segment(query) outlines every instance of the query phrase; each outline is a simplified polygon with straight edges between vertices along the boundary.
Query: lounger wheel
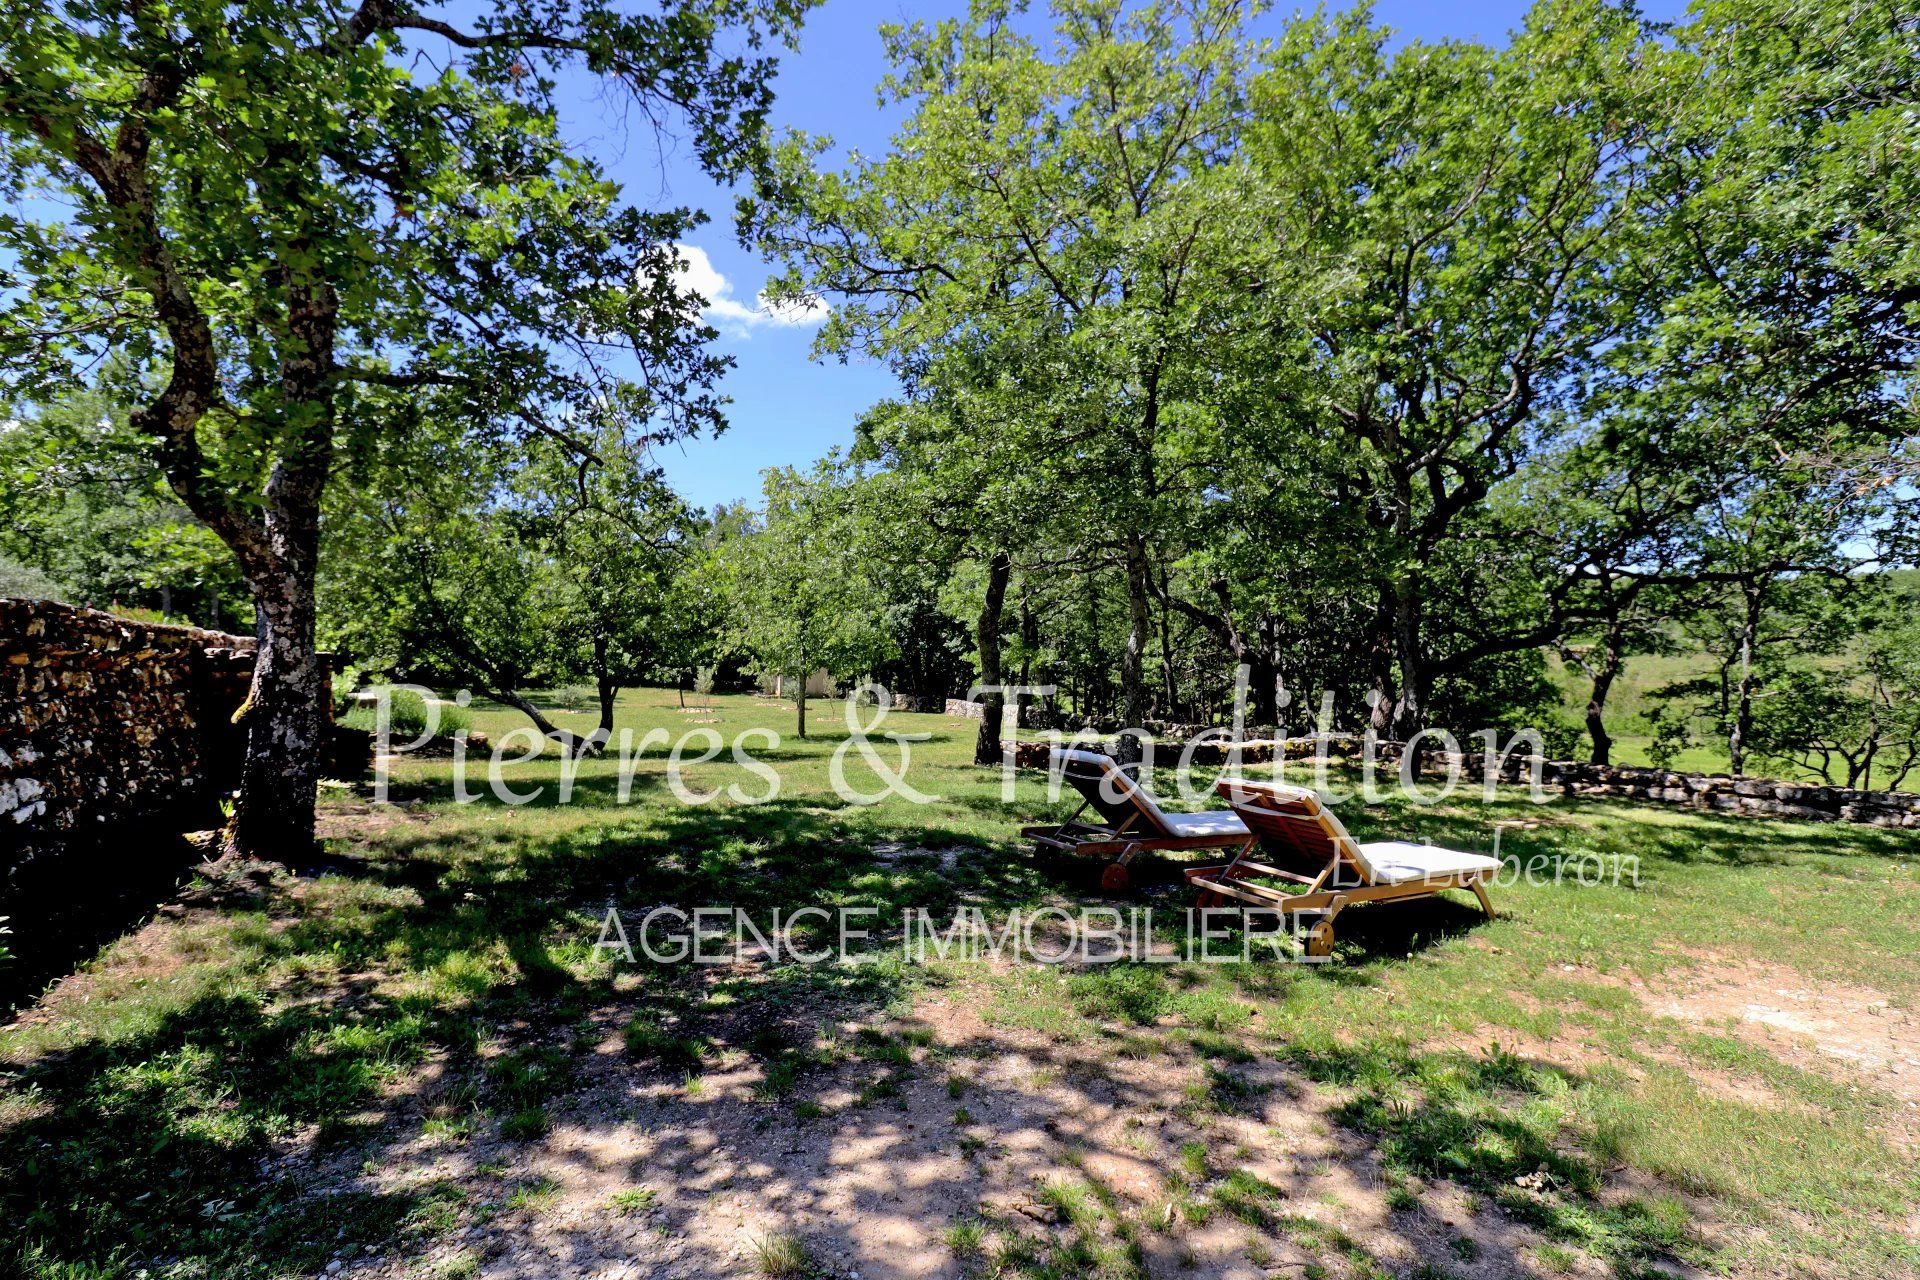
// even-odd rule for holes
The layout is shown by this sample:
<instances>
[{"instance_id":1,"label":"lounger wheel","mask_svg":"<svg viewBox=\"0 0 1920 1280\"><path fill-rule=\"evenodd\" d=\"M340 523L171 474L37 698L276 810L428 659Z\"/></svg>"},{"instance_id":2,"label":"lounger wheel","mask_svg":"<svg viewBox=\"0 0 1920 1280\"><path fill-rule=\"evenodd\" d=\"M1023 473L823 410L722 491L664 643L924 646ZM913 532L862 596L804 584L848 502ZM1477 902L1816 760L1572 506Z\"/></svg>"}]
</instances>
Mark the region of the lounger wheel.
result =
<instances>
[{"instance_id":1,"label":"lounger wheel","mask_svg":"<svg viewBox=\"0 0 1920 1280\"><path fill-rule=\"evenodd\" d=\"M1313 927L1307 934L1304 945L1306 956L1318 958L1331 956L1335 941L1333 928L1331 922L1321 922Z\"/></svg>"},{"instance_id":2,"label":"lounger wheel","mask_svg":"<svg viewBox=\"0 0 1920 1280\"><path fill-rule=\"evenodd\" d=\"M1100 882L1102 889L1110 893L1118 894L1128 892L1131 886L1130 872L1126 866L1116 862L1108 865L1102 870Z\"/></svg>"}]
</instances>

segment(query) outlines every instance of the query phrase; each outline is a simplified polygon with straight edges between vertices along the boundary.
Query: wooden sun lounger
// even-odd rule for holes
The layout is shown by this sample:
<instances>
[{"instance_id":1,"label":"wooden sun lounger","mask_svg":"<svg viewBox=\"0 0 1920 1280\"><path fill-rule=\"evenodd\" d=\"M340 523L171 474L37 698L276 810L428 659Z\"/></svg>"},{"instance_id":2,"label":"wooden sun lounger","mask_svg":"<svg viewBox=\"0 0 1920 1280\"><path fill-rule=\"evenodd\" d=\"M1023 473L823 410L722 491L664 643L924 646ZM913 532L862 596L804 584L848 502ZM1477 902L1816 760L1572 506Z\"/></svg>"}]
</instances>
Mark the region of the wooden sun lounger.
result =
<instances>
[{"instance_id":1,"label":"wooden sun lounger","mask_svg":"<svg viewBox=\"0 0 1920 1280\"><path fill-rule=\"evenodd\" d=\"M1332 952L1334 919L1349 905L1429 896L1454 887L1473 891L1489 920L1495 915L1483 882L1502 865L1493 857L1398 841L1357 842L1313 790L1275 783L1223 778L1215 786L1250 831L1232 862L1188 869L1185 878L1200 890L1199 906L1218 906L1233 901L1286 915L1318 915L1321 919L1308 931L1307 954L1322 957ZM1292 894L1254 881L1273 880L1305 887Z\"/></svg>"},{"instance_id":2,"label":"wooden sun lounger","mask_svg":"<svg viewBox=\"0 0 1920 1280\"><path fill-rule=\"evenodd\" d=\"M1246 843L1249 830L1231 811L1173 815L1162 811L1146 791L1105 754L1081 749L1054 749L1049 762L1083 796L1082 803L1063 824L1022 828L1021 835L1033 840L1037 847L1080 856L1110 859L1101 876L1102 887L1110 892L1124 892L1130 884L1129 864L1142 852L1189 851L1232 848ZM1105 822L1080 821L1090 808Z\"/></svg>"}]
</instances>

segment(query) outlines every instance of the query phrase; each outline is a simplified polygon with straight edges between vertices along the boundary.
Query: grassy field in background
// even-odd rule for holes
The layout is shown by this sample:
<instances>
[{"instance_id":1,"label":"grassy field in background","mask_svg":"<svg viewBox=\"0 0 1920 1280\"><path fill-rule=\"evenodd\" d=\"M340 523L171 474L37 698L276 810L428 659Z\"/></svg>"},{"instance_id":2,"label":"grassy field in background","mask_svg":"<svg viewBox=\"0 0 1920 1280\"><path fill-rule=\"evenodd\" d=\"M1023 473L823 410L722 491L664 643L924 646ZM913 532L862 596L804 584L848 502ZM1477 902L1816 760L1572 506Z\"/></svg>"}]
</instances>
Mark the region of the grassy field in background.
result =
<instances>
[{"instance_id":1,"label":"grassy field in background","mask_svg":"<svg viewBox=\"0 0 1920 1280\"><path fill-rule=\"evenodd\" d=\"M836 1072L863 1083L850 1107L878 1107L920 1078L967 1079L970 1051L912 1031L932 999L1036 1038L1079 1068L1192 1073L1185 1101L1156 1122L1193 1139L1149 1157L1170 1171L1167 1203L1138 1206L1102 1193L1070 1155L1060 1158L1061 1223L1048 1234L985 1209L948 1230L955 1272L1012 1276L1141 1276L1151 1243L1229 1220L1322 1251L1319 1276L1380 1277L1402 1271L1311 1224L1219 1136L1276 1086L1253 1073L1266 1063L1317 1097L1409 1214L1441 1187L1541 1235L1541 1271L1888 1277L1918 1270L1914 1104L1817 1055L1790 1053L1727 1022L1659 1013L1654 995L1686 993L1705 973L1744 966L1775 983L1872 992L1873 1007L1907 1018L1920 998L1920 880L1912 833L1738 819L1609 803L1461 798L1433 807L1341 805L1355 834L1491 848L1510 860L1636 858L1638 882L1518 884L1495 891L1502 919L1484 924L1464 901L1359 909L1345 917L1335 964L907 966L883 943L903 910L1101 901L1089 868L1037 866L1014 835L1018 824L1065 810L1028 774L1006 804L997 776L969 765L974 723L935 715L892 716L886 729L923 734L906 780L939 800L849 805L830 790L834 753L847 735L838 704L814 704L809 742L794 740L790 704L723 696L708 717L679 711L671 690L624 695L621 728L778 733L748 747L783 777L773 802L683 804L671 795L661 747L639 762L624 805L615 758L582 762L570 805L553 803L562 766L552 754L504 770L511 785L546 789L532 804L451 803L448 760L404 758L395 770L396 809L369 808L364 791L328 790L325 864L299 875L204 886L181 913L104 952L0 1036L0 1269L37 1278L308 1276L347 1249L423 1258L502 1212L489 1196L434 1170L468 1144L500 1144L481 1174L536 1148L581 1088L581 1063L610 1041L630 1072L695 1096L719 1065L762 1073L751 1103L769 1126L832 1124L836 1102L810 1082ZM594 946L609 904L880 907L875 963L691 973L687 966L617 964ZM725 759L685 768L692 790L766 789L761 777ZM523 722L516 713L480 706L474 724L498 740ZM968 1129L926 1141L995 1146L1017 1135ZM294 1157L346 1171L318 1192ZM874 789L873 772L849 752L850 780ZM1171 887L1146 892L1170 910L1186 900ZM414 1182L374 1177L420 1160ZM559 712L561 723L587 731L591 715Z\"/></svg>"}]
</instances>

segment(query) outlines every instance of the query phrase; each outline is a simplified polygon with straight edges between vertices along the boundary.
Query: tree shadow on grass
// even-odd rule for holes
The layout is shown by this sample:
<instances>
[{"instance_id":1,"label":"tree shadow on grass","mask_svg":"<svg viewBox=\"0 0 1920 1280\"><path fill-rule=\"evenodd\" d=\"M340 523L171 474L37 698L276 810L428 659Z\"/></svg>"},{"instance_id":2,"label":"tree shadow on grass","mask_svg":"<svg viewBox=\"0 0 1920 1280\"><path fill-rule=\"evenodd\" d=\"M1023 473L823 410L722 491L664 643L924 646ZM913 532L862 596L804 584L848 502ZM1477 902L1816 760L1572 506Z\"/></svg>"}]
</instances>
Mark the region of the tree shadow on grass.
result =
<instances>
[{"instance_id":1,"label":"tree shadow on grass","mask_svg":"<svg viewBox=\"0 0 1920 1280\"><path fill-rule=\"evenodd\" d=\"M906 1017L866 1027L838 1059L797 1058L790 1044L753 1046L744 1081L722 1095L653 1087L613 1158L583 1133L557 1133L541 1159L582 1185L641 1198L646 1241L634 1255L702 1280L740 1274L739 1235L791 1241L817 1267L882 1276L916 1273L908 1262L960 1245L959 1266L974 1273L1035 1277L1245 1274L1249 1263L1337 1275L1445 1274L1469 1256L1478 1275L1533 1274L1523 1249L1546 1240L1575 1244L1625 1273L1697 1249L1693 1222L1678 1201L1610 1196L1601 1163L1581 1151L1576 1135L1533 1105L1579 1083L1574 1074L1505 1054L1476 1060L1385 1045L1267 1045L1278 1061L1256 1058L1246 1039L1200 1033L1181 971L1125 966L1067 984L1067 1003L1100 1022L1087 1037L972 1031ZM572 1215L550 1228L493 1235L481 1250L505 1274L592 1272L608 1255L608 1216ZM1388 1211L1347 1231L1322 1212L1332 1187L1387 1194ZM1425 1181L1486 1195L1502 1209L1459 1214L1406 1187ZM627 1101L634 1084L617 1070L586 1086ZM1314 1091L1329 1084L1351 1100Z\"/></svg>"},{"instance_id":2,"label":"tree shadow on grass","mask_svg":"<svg viewBox=\"0 0 1920 1280\"><path fill-rule=\"evenodd\" d=\"M936 859L876 866L870 847L792 800L748 808L654 810L639 825L499 833L478 825L408 824L335 857L339 873L285 884L263 904L269 927L227 934L215 988L180 1002L157 989L129 998L128 1016L69 1048L45 1051L10 1074L0 1106L0 1259L23 1275L58 1275L61 1262L111 1269L119 1260L162 1260L228 1277L315 1268L346 1244L404 1239L439 1220L432 1192L323 1192L280 1171L275 1153L309 1140L314 1151L372 1163L434 1117L529 1138L546 1130L545 1102L570 1088L572 1058L586 1039L662 1022L689 1046L729 1034L730 1016L703 1010L714 975L682 967L607 968L594 946L606 908L733 906L755 913L857 903L880 907L879 930L906 905L943 909L960 899L1013 900L1032 891L1027 870L984 853L952 868ZM849 982L808 984L809 994L844 1012L883 1007L901 993L901 971L878 965ZM966 833L931 832L928 837L970 844Z\"/></svg>"},{"instance_id":3,"label":"tree shadow on grass","mask_svg":"<svg viewBox=\"0 0 1920 1280\"><path fill-rule=\"evenodd\" d=\"M1373 808L1355 805L1342 807L1342 817L1360 838L1418 838L1464 850L1492 852L1496 824L1506 825L1499 847L1509 864L1532 857L1585 856L1593 853L1637 856L1647 863L1736 870L1773 868L1801 860L1910 858L1920 840L1911 832L1863 825L1739 816L1610 798L1598 799L1558 797L1545 806L1533 806L1504 791L1494 803L1418 808L1399 803ZM1580 826L1561 825L1556 820L1571 814L1580 816ZM1520 824L1542 823L1531 830Z\"/></svg>"},{"instance_id":4,"label":"tree shadow on grass","mask_svg":"<svg viewBox=\"0 0 1920 1280\"><path fill-rule=\"evenodd\" d=\"M193 866L205 856L200 846L177 833L131 832L91 846L82 845L27 863L6 880L0 899L0 914L10 932L5 941L14 958L0 966L0 1015L8 1014L35 998L45 985L147 918L191 878Z\"/></svg>"}]
</instances>

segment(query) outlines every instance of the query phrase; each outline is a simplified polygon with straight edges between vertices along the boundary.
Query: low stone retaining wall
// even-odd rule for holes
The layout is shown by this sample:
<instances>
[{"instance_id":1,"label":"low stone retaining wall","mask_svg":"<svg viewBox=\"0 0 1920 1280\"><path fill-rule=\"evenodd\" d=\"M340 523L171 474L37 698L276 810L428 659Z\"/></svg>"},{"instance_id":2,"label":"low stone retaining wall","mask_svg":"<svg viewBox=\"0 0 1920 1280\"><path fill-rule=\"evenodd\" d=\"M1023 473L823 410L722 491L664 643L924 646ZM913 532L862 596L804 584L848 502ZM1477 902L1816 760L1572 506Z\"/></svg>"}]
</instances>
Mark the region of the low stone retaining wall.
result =
<instances>
[{"instance_id":1,"label":"low stone retaining wall","mask_svg":"<svg viewBox=\"0 0 1920 1280\"><path fill-rule=\"evenodd\" d=\"M1567 795L1620 797L1709 811L1816 821L1841 821L1887 827L1920 828L1920 793L1871 791L1767 779L1737 778L1726 775L1701 775L1569 761L1541 761L1542 785ZM1499 765L1500 776L1509 781L1525 780L1531 761L1510 758ZM1482 756L1468 752L1461 757L1462 777L1479 779L1486 766Z\"/></svg>"},{"instance_id":2,"label":"low stone retaining wall","mask_svg":"<svg viewBox=\"0 0 1920 1280\"><path fill-rule=\"evenodd\" d=\"M1616 797L1712 812L1815 821L1835 821L1920 830L1920 793L1861 790L1776 780L1688 774L1660 770L1508 756L1494 762L1501 781L1525 784L1537 764L1542 787L1570 796ZM1319 737L1253 740L1237 744L1242 765L1268 764L1277 758L1311 759L1323 744ZM1480 752L1450 757L1437 754L1422 757L1422 785L1430 790L1456 760L1462 785L1477 784L1485 775L1487 760ZM1006 742L1018 768L1047 769L1050 742ZM1216 766L1226 764L1234 744L1206 740L1193 746L1190 757L1193 764ZM1351 762L1365 749L1362 737L1337 735L1325 739L1325 748L1332 759ZM1402 751L1399 743L1378 743L1377 760L1383 766L1397 771ZM1181 759L1182 745L1161 743L1156 754L1157 764L1172 765ZM1111 744L1083 744L1100 751Z\"/></svg>"},{"instance_id":3,"label":"low stone retaining wall","mask_svg":"<svg viewBox=\"0 0 1920 1280\"><path fill-rule=\"evenodd\" d=\"M944 715L976 719L984 718L985 708L983 703L960 698L947 698L944 705ZM1002 724L1017 726L1021 723L1021 708L1010 702L1006 705Z\"/></svg>"}]
</instances>

